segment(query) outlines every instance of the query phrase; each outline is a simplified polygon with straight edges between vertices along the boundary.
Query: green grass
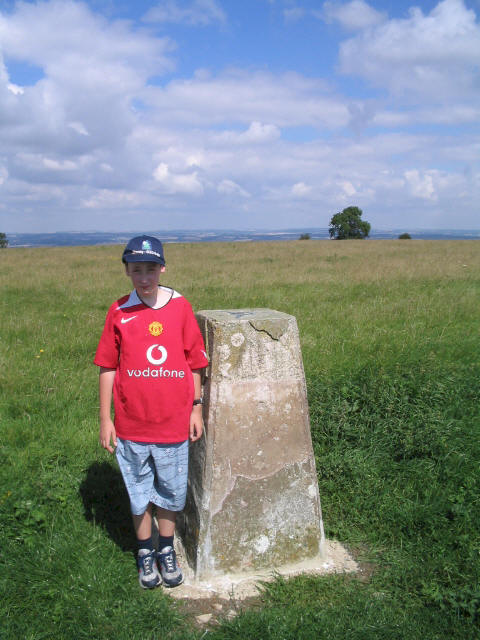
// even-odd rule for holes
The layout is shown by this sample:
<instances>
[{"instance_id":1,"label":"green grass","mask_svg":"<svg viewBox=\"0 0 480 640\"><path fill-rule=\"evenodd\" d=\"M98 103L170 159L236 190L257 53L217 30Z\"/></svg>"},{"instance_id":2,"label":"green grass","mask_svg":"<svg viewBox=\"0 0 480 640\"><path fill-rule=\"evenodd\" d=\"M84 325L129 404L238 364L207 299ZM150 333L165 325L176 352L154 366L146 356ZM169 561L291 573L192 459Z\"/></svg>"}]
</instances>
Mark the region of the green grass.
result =
<instances>
[{"instance_id":1,"label":"green grass","mask_svg":"<svg viewBox=\"0 0 480 640\"><path fill-rule=\"evenodd\" d=\"M476 242L414 241L310 242L167 245L165 281L188 296L195 309L269 307L296 315L299 326L308 388L313 439L327 536L339 539L370 567L369 576L280 579L262 588L261 604L207 631L206 638L270 640L328 638L477 638L479 633L480 587L480 337L479 333L480 245ZM108 305L128 290L129 283L122 271L119 247L0 250L0 638L143 638L200 639L203 634L162 589L147 593L138 588L133 555L133 540L125 494L113 460L97 445L97 372L92 361Z\"/></svg>"}]
</instances>

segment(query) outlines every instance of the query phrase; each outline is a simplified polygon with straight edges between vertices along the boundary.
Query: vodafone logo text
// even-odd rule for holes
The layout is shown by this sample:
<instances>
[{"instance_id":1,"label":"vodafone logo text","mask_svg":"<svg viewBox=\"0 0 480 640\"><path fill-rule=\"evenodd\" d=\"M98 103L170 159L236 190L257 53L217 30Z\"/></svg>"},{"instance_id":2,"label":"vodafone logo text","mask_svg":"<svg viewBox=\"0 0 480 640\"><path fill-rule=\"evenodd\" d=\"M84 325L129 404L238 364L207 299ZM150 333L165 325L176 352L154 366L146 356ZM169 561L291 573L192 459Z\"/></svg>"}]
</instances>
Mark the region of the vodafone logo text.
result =
<instances>
[{"instance_id":1,"label":"vodafone logo text","mask_svg":"<svg viewBox=\"0 0 480 640\"><path fill-rule=\"evenodd\" d=\"M156 365L156 367L148 367L144 369L127 369L127 374L129 377L144 378L176 378L183 379L185 376L185 370L171 370L157 365L162 365L166 362L168 355L166 348L164 346L157 344L153 344L146 350L146 360L152 365Z\"/></svg>"}]
</instances>

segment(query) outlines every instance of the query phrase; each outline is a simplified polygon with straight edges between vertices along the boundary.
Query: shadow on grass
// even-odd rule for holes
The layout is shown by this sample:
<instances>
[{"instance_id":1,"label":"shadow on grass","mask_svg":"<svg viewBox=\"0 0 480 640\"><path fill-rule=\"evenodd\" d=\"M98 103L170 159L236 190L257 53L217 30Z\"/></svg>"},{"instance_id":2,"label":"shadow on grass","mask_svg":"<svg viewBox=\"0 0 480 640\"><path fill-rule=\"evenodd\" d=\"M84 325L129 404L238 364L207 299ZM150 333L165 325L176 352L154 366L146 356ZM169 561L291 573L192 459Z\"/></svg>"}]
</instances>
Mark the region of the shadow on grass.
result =
<instances>
[{"instance_id":1,"label":"shadow on grass","mask_svg":"<svg viewBox=\"0 0 480 640\"><path fill-rule=\"evenodd\" d=\"M88 522L93 521L103 527L114 542L124 551L131 551L136 554L136 541L130 514L130 504L120 471L112 466L107 462L94 462L87 470L86 476L80 487L80 494L83 501L85 516Z\"/></svg>"}]
</instances>

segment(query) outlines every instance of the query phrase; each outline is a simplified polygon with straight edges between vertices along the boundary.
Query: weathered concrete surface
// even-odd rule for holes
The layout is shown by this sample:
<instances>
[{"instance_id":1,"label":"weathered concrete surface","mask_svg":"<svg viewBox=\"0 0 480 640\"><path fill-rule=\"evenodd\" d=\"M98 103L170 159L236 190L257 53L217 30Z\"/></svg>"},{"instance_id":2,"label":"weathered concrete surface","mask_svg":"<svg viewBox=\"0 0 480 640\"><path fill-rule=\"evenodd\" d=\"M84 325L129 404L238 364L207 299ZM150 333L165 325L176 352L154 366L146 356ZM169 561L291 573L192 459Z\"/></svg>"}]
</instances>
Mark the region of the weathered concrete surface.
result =
<instances>
[{"instance_id":1,"label":"weathered concrete surface","mask_svg":"<svg viewBox=\"0 0 480 640\"><path fill-rule=\"evenodd\" d=\"M276 575L280 575L286 578L290 578L300 574L317 575L316 576L343 573L355 573L362 574L362 570L353 557L338 541L325 540L323 557L318 557L280 566L275 568L275 572L266 568L247 573L243 572L216 575L204 580L197 580L192 569L188 566L182 546L178 543L177 554L185 579L183 584L173 589L167 589L169 595L176 599L199 600L207 599L216 597L240 602L259 593L259 587L262 583L274 580Z\"/></svg>"},{"instance_id":2,"label":"weathered concrete surface","mask_svg":"<svg viewBox=\"0 0 480 640\"><path fill-rule=\"evenodd\" d=\"M292 316L265 308L227 311L201 311L196 315L204 335L210 363L204 387L206 437L191 447L189 489L186 508L178 524L188 562L198 580L215 576L273 568L321 556L325 542L311 437L304 374L296 320Z\"/></svg>"}]
</instances>

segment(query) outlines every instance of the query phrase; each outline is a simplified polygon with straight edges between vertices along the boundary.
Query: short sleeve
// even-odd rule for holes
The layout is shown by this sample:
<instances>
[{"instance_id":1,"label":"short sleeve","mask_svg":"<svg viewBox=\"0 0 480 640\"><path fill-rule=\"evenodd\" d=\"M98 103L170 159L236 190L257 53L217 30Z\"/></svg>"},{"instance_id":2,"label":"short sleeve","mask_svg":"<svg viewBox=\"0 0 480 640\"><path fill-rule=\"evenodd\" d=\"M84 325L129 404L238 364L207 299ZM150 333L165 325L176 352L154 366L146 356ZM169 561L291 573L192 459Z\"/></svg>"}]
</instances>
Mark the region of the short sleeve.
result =
<instances>
[{"instance_id":1,"label":"short sleeve","mask_svg":"<svg viewBox=\"0 0 480 640\"><path fill-rule=\"evenodd\" d=\"M185 311L183 332L184 348L185 356L190 369L194 370L203 368L209 365L202 335L192 309L189 303L185 300Z\"/></svg>"}]
</instances>

